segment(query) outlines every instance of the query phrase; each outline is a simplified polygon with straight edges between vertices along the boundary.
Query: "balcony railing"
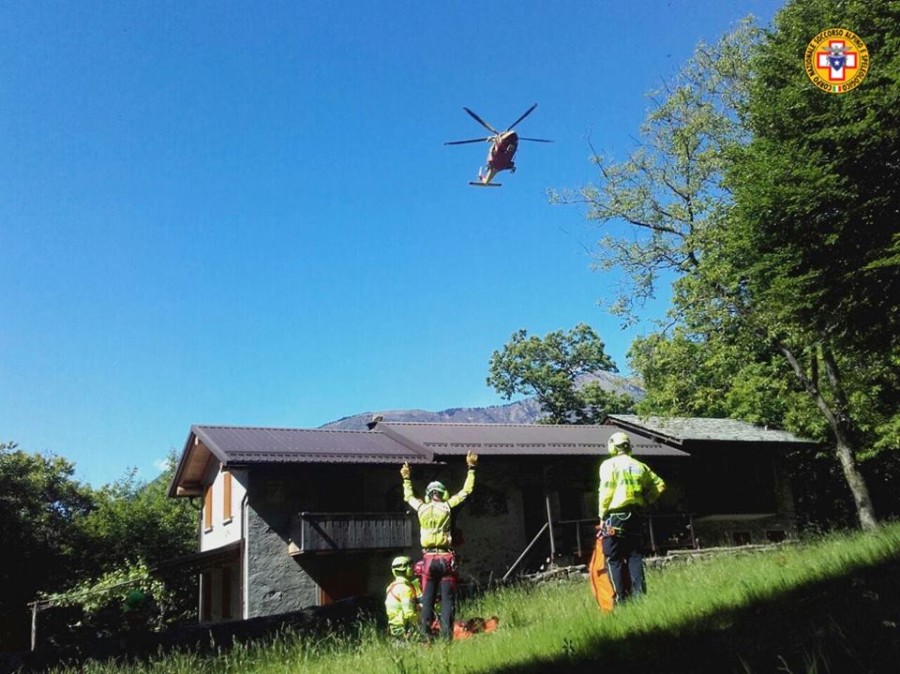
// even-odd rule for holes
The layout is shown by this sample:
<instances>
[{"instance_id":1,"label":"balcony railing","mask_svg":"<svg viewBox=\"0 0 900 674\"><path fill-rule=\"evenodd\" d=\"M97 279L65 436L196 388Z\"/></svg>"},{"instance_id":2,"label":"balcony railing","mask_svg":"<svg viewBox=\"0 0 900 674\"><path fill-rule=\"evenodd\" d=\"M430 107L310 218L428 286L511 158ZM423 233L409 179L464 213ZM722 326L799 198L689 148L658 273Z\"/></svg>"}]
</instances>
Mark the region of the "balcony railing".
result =
<instances>
[{"instance_id":1,"label":"balcony railing","mask_svg":"<svg viewBox=\"0 0 900 674\"><path fill-rule=\"evenodd\" d=\"M320 513L302 512L292 518L290 554L326 553L363 550L398 549L411 547L413 543L411 518L402 513Z\"/></svg>"},{"instance_id":2,"label":"balcony railing","mask_svg":"<svg viewBox=\"0 0 900 674\"><path fill-rule=\"evenodd\" d=\"M542 527L503 576L504 581L532 555L539 554L542 560L546 554L547 563L555 562L559 550L565 550L576 563L587 563L594 549L597 518L572 520L556 520L544 523ZM700 546L694 534L693 515L688 513L658 514L646 515L642 518L644 526L643 542L647 547L644 552L655 555L663 554L672 549L693 549ZM535 546L546 534L549 551L542 546Z\"/></svg>"}]
</instances>

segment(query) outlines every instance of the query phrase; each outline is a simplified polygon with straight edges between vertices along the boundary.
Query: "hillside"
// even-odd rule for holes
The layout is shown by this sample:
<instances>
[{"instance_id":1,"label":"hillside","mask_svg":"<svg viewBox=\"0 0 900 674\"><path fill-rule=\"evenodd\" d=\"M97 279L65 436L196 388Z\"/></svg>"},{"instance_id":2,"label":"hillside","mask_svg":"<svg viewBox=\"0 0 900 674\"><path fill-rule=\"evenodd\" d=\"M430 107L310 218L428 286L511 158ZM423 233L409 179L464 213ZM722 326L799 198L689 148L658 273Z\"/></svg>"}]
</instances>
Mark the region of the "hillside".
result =
<instances>
[{"instance_id":1,"label":"hillside","mask_svg":"<svg viewBox=\"0 0 900 674\"><path fill-rule=\"evenodd\" d=\"M523 673L625 671L631 674L694 674L707 672L740 674L889 673L900 671L900 583L900 523L885 524L875 532L834 533L806 542L668 563L648 569L650 594L609 614L600 613L590 593L587 580L579 576L542 583L498 586L464 599L459 617L500 616L498 632L448 644L400 643L386 639L383 622L364 621L348 632L325 625L325 632L288 627L273 638L215 643L211 635L194 650L159 652L148 662L94 661L55 669L56 674L246 674L271 674L287 672L433 674L437 672Z\"/></svg>"},{"instance_id":2,"label":"hillside","mask_svg":"<svg viewBox=\"0 0 900 674\"><path fill-rule=\"evenodd\" d=\"M341 418L323 425L322 429L364 430L374 414L382 415L385 421L477 423L535 423L541 415L540 407L534 398L527 398L523 400L502 405L483 407L466 407L450 408L435 412L417 409L385 410L372 410ZM625 393L638 400L644 396L644 391L631 379L604 372L583 378L585 382L594 380L599 381L602 388L621 394Z\"/></svg>"}]
</instances>

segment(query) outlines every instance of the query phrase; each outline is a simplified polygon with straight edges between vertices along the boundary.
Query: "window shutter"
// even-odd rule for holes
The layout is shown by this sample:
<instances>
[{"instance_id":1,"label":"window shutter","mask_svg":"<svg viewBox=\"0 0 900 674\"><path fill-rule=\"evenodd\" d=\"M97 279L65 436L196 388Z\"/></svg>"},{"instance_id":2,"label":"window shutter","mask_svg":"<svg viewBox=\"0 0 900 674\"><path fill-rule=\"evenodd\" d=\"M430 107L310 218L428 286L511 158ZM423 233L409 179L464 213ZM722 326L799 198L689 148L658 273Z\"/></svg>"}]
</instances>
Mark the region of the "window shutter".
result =
<instances>
[{"instance_id":1,"label":"window shutter","mask_svg":"<svg viewBox=\"0 0 900 674\"><path fill-rule=\"evenodd\" d=\"M204 529L208 530L212 528L212 517L213 485L209 485L205 488L203 513L204 517Z\"/></svg>"},{"instance_id":2,"label":"window shutter","mask_svg":"<svg viewBox=\"0 0 900 674\"><path fill-rule=\"evenodd\" d=\"M232 519L232 474L228 471L223 471L223 519L226 523Z\"/></svg>"}]
</instances>

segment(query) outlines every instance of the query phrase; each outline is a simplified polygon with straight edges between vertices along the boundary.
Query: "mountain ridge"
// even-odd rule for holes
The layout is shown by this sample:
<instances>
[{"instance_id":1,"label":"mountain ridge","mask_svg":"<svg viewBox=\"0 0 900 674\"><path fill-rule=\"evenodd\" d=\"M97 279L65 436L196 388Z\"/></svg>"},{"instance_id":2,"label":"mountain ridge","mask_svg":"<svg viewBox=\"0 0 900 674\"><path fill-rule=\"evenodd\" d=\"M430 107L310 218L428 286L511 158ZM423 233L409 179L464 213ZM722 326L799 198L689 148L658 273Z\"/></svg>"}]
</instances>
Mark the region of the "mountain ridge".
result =
<instances>
[{"instance_id":1,"label":"mountain ridge","mask_svg":"<svg viewBox=\"0 0 900 674\"><path fill-rule=\"evenodd\" d=\"M365 430L374 415L381 415L385 421L405 422L456 423L477 423L510 424L535 423L542 415L540 406L536 398L532 397L501 405L494 405L483 407L454 407L435 412L421 409L375 410L350 415L324 424L319 428L334 430ZM644 397L644 390L632 379L605 372L601 372L581 378L580 382L598 381L602 389L621 394L629 394L637 401Z\"/></svg>"}]
</instances>

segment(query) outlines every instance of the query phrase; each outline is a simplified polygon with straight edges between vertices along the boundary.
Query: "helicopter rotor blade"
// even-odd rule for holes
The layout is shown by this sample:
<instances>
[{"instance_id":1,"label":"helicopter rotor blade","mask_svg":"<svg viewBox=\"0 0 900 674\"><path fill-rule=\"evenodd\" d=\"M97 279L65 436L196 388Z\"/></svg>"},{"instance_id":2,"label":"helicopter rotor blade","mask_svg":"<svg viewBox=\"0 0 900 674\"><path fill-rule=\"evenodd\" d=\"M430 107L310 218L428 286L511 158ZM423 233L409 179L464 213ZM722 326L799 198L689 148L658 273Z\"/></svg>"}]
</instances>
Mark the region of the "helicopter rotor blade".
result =
<instances>
[{"instance_id":1,"label":"helicopter rotor blade","mask_svg":"<svg viewBox=\"0 0 900 674\"><path fill-rule=\"evenodd\" d=\"M481 138L465 140L445 142L444 145L457 145L473 143L478 143L487 141L491 141L494 137L487 137L485 138Z\"/></svg>"},{"instance_id":2,"label":"helicopter rotor blade","mask_svg":"<svg viewBox=\"0 0 900 674\"><path fill-rule=\"evenodd\" d=\"M518 137L519 140L530 141L535 142L550 143L554 142L553 140L543 139L524 137Z\"/></svg>"},{"instance_id":3,"label":"helicopter rotor blade","mask_svg":"<svg viewBox=\"0 0 900 674\"><path fill-rule=\"evenodd\" d=\"M498 134L500 133L489 124L482 119L475 113L467 107L463 107L464 110L479 123L494 134Z\"/></svg>"},{"instance_id":4,"label":"helicopter rotor blade","mask_svg":"<svg viewBox=\"0 0 900 674\"><path fill-rule=\"evenodd\" d=\"M535 103L523 114L514 122L509 126L507 130L511 130L519 123L527 117L537 107L537 103Z\"/></svg>"}]
</instances>

